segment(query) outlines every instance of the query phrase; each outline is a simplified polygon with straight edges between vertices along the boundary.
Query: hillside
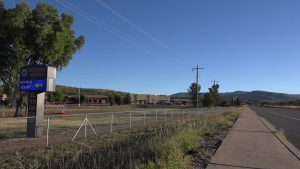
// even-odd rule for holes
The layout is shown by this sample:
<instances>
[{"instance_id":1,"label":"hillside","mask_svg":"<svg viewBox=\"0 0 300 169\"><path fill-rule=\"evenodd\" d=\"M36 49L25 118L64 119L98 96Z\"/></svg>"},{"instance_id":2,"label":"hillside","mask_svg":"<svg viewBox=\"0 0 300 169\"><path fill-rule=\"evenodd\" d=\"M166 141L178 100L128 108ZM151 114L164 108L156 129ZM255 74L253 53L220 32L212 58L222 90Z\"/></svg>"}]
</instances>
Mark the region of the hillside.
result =
<instances>
[{"instance_id":1,"label":"hillside","mask_svg":"<svg viewBox=\"0 0 300 169\"><path fill-rule=\"evenodd\" d=\"M81 94L92 95L108 95L112 93L117 93L122 95L127 93L125 92L117 91L105 89L101 89L87 88L80 88L80 92ZM58 90L60 91L65 95L78 95L79 88L75 87L59 85L57 85L56 88L57 92Z\"/></svg>"},{"instance_id":2,"label":"hillside","mask_svg":"<svg viewBox=\"0 0 300 169\"><path fill-rule=\"evenodd\" d=\"M226 100L230 100L235 97L237 97L246 102L262 102L266 101L271 102L290 101L300 100L300 95L296 95L281 93L270 92L264 91L253 91L249 92L245 91L237 91L233 92L221 93L222 98ZM186 92L180 92L182 93L178 93L171 95L171 97L176 98L185 98L189 97L188 93Z\"/></svg>"}]
</instances>

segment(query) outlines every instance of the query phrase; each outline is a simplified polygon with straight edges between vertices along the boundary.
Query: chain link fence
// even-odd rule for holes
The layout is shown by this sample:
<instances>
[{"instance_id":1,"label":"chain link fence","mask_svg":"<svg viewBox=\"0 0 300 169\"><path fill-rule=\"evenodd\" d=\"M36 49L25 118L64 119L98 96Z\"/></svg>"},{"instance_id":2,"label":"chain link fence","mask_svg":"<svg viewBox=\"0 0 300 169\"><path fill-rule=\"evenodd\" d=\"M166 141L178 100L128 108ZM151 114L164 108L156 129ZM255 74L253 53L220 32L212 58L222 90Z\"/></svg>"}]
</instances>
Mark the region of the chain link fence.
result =
<instances>
[{"instance_id":1,"label":"chain link fence","mask_svg":"<svg viewBox=\"0 0 300 169\"><path fill-rule=\"evenodd\" d=\"M216 107L212 108L199 108L198 111L195 109L176 109L160 110L138 111L99 113L76 114L70 115L59 115L45 116L43 124L44 128L44 136L41 138L26 138L27 133L27 120L34 117L3 118L0 118L0 148L5 148L4 145L20 143L47 146L51 144L72 141L82 138L102 137L110 133L144 127L148 127L159 124L173 121L173 122L181 120L191 119L198 115L202 114L229 110L234 108L231 107Z\"/></svg>"}]
</instances>

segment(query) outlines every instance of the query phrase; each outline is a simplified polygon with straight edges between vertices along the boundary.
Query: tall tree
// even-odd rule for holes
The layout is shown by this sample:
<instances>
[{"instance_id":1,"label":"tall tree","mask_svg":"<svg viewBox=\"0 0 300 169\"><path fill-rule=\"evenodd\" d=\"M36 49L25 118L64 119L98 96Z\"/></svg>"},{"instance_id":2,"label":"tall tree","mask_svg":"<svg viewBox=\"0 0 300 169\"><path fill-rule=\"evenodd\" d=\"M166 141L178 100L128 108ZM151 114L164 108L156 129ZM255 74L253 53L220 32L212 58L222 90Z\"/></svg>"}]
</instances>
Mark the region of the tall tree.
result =
<instances>
[{"instance_id":1,"label":"tall tree","mask_svg":"<svg viewBox=\"0 0 300 169\"><path fill-rule=\"evenodd\" d=\"M29 5L25 2L17 4L15 8L5 9L2 0L0 0L0 62L0 79L8 90L11 104L15 105L17 99L21 103L24 94L19 92L19 71L21 67L29 65L44 65L53 66L60 70L64 67L67 66L73 55L75 53L81 48L85 41L84 35L76 38L72 26L74 20L72 16L67 14L60 14L55 7L45 3L40 3L32 10L30 10ZM19 104L17 104L16 116L20 115L18 109Z\"/></svg>"},{"instance_id":2,"label":"tall tree","mask_svg":"<svg viewBox=\"0 0 300 169\"><path fill-rule=\"evenodd\" d=\"M55 102L57 102L62 103L64 100L64 95L61 90L58 90L54 92Z\"/></svg>"},{"instance_id":3,"label":"tall tree","mask_svg":"<svg viewBox=\"0 0 300 169\"><path fill-rule=\"evenodd\" d=\"M241 106L241 102L239 98L237 96L236 102L236 106Z\"/></svg>"},{"instance_id":4,"label":"tall tree","mask_svg":"<svg viewBox=\"0 0 300 169\"><path fill-rule=\"evenodd\" d=\"M110 105L114 105L115 104L115 100L114 95L112 92L111 94L109 94L108 98Z\"/></svg>"},{"instance_id":5,"label":"tall tree","mask_svg":"<svg viewBox=\"0 0 300 169\"><path fill-rule=\"evenodd\" d=\"M219 90L218 92L219 88L219 84L215 84L215 82L210 89L209 87L209 93L211 97L212 101L212 105L214 106L218 106L220 102L221 98L220 100Z\"/></svg>"},{"instance_id":6,"label":"tall tree","mask_svg":"<svg viewBox=\"0 0 300 169\"><path fill-rule=\"evenodd\" d=\"M200 85L197 85L197 83L192 83L189 88L188 91L189 96L190 94L190 98L194 107L195 106L197 105L197 94L198 92L198 97L199 99L200 97L200 93L201 87ZM199 103L199 101L200 99L198 101L198 105Z\"/></svg>"},{"instance_id":7,"label":"tall tree","mask_svg":"<svg viewBox=\"0 0 300 169\"><path fill-rule=\"evenodd\" d=\"M114 96L115 103L118 105L122 105L123 104L123 100L121 95L117 93L115 93Z\"/></svg>"},{"instance_id":8,"label":"tall tree","mask_svg":"<svg viewBox=\"0 0 300 169\"><path fill-rule=\"evenodd\" d=\"M124 98L124 104L131 104L131 97L129 93L127 93Z\"/></svg>"},{"instance_id":9,"label":"tall tree","mask_svg":"<svg viewBox=\"0 0 300 169\"><path fill-rule=\"evenodd\" d=\"M203 106L206 107L210 107L212 105L213 101L211 96L210 93L205 93L204 95L203 102Z\"/></svg>"}]
</instances>

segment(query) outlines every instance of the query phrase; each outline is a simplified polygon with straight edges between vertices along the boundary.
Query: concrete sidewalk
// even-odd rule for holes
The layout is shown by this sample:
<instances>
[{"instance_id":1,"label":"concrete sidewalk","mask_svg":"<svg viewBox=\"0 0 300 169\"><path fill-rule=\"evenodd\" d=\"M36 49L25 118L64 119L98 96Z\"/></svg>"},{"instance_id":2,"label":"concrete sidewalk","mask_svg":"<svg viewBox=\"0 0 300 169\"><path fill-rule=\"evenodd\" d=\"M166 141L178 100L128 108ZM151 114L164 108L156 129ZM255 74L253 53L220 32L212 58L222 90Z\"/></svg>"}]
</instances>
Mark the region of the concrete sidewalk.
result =
<instances>
[{"instance_id":1,"label":"concrete sidewalk","mask_svg":"<svg viewBox=\"0 0 300 169\"><path fill-rule=\"evenodd\" d=\"M258 118L255 112L247 108L240 116L234 126L229 133L221 145L212 159L210 164L208 165L207 169L240 169L244 168L257 169L300 169L300 162L297 157L290 152L273 134Z\"/></svg>"}]
</instances>

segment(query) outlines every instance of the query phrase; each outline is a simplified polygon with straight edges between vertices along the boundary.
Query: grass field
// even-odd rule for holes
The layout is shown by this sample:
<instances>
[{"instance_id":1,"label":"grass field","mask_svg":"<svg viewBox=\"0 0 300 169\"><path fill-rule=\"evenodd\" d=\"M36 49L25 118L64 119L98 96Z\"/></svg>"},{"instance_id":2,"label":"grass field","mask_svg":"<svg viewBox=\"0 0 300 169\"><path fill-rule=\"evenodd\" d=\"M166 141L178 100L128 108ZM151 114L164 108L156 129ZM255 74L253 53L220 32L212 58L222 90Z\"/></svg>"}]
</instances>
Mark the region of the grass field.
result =
<instances>
[{"instance_id":1,"label":"grass field","mask_svg":"<svg viewBox=\"0 0 300 169\"><path fill-rule=\"evenodd\" d=\"M49 133L50 136L57 136L61 135L74 134L81 124L87 115L90 122L96 130L102 133L105 132L109 132L111 129L111 121L113 121L113 128L126 128L130 127L130 120L132 125L133 126L138 125L142 126L145 125L149 125L155 121L173 120L180 117L180 118L188 113L186 109L185 112L178 110L162 109L164 110L145 109L148 111L140 111L116 112L97 113L81 114L76 114L60 116L49 116ZM18 138L25 138L26 136L27 120L25 116L20 118L0 118L0 141L9 141L10 139L14 140ZM44 135L46 135L46 127L48 122L48 118L45 116L44 123L45 128ZM113 114L113 119L111 118ZM157 119L155 118L157 114Z\"/></svg>"},{"instance_id":2,"label":"grass field","mask_svg":"<svg viewBox=\"0 0 300 169\"><path fill-rule=\"evenodd\" d=\"M285 108L298 109L300 108L300 106L292 105L264 105L264 107L268 107L281 108Z\"/></svg>"},{"instance_id":3,"label":"grass field","mask_svg":"<svg viewBox=\"0 0 300 169\"><path fill-rule=\"evenodd\" d=\"M205 114L189 119L165 123L161 123L144 128L139 128L132 130L127 130L120 132L116 132L106 136L96 139L88 139L77 141L73 143L55 144L49 149L41 148L26 150L0 158L0 168L76 168L80 169L87 168L172 168L189 168L191 163L191 159L186 153L191 150L201 153L201 151L197 145L205 136L213 134L216 130L231 127L238 115L237 109L236 111L213 113Z\"/></svg>"},{"instance_id":4,"label":"grass field","mask_svg":"<svg viewBox=\"0 0 300 169\"><path fill-rule=\"evenodd\" d=\"M94 113L114 112L134 111L143 111L157 109L172 109L170 108L138 108L133 105L125 105L117 106L119 105L113 106L79 106L75 105L69 106L71 105L67 106L65 107L67 108L47 108L45 109L45 113L52 113L59 112L63 112L67 114L75 114ZM15 112L15 108L11 108L4 107L0 108L0 118L3 117L13 117ZM26 114L26 108L22 109L22 114Z\"/></svg>"}]
</instances>

